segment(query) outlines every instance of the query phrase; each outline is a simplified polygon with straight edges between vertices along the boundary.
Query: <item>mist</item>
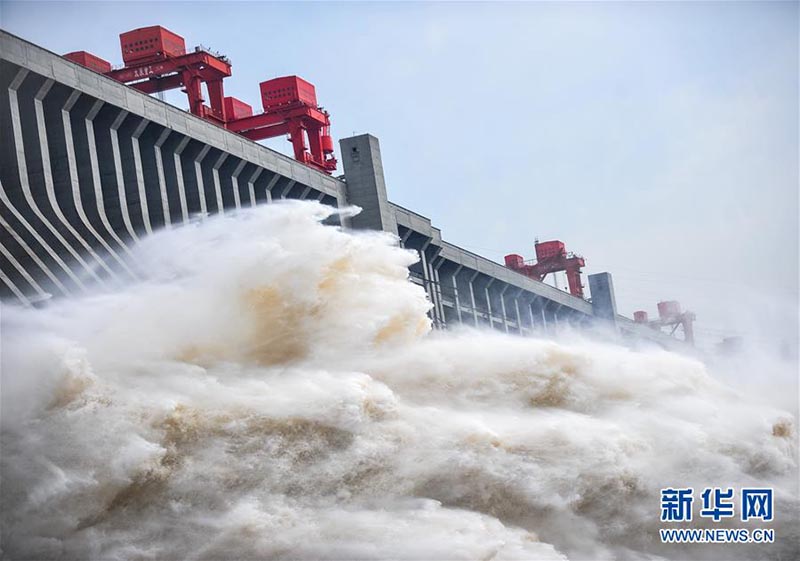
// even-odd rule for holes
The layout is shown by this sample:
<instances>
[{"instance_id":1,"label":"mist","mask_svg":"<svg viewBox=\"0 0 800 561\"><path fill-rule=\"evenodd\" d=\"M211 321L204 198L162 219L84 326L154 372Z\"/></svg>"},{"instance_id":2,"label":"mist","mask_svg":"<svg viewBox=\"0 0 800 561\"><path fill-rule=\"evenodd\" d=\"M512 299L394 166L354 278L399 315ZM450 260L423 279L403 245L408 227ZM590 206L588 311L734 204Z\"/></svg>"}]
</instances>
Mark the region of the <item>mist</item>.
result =
<instances>
[{"instance_id":1,"label":"mist","mask_svg":"<svg viewBox=\"0 0 800 561\"><path fill-rule=\"evenodd\" d=\"M321 223L338 211L313 202L286 202L204 220L148 237L133 251L137 267L149 275L140 282L79 299L59 299L37 310L2 306L2 549L9 559L782 559L800 556L798 483L797 408L782 359L761 358L757 349L747 349L747 360L685 356L646 346L634 349L572 333L546 340L473 330L432 332L424 290L408 281L408 267L417 257L384 232L353 233ZM776 494L775 543L768 547L659 544L659 489L671 486L773 487ZM769 374L773 390L754 394L745 382Z\"/></svg>"}]
</instances>

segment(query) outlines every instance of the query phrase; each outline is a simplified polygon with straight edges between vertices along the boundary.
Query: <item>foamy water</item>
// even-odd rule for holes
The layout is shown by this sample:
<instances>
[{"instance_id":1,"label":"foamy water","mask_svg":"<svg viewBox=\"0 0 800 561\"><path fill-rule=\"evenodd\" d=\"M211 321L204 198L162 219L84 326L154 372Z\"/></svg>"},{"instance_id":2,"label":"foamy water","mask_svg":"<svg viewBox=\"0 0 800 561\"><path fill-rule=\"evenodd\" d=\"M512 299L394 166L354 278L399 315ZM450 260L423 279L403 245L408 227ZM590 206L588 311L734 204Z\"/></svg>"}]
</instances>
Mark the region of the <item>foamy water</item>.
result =
<instances>
[{"instance_id":1,"label":"foamy water","mask_svg":"<svg viewBox=\"0 0 800 561\"><path fill-rule=\"evenodd\" d=\"M139 268L150 273L147 282L81 300L55 302L42 310L3 309L2 402L2 551L8 559L477 559L793 559L798 557L797 424L792 414L739 394L713 379L699 361L657 350L637 351L588 341L558 342L471 331L431 334L424 291L407 280L407 266L415 260L384 234L349 234L319 223L332 211L321 205L300 203L275 205L151 236L136 251ZM775 487L777 544L766 546L670 546L659 544L659 490L666 486ZM719 527L748 526L739 522L720 522ZM699 521L691 527L711 527L713 522Z\"/></svg>"}]
</instances>

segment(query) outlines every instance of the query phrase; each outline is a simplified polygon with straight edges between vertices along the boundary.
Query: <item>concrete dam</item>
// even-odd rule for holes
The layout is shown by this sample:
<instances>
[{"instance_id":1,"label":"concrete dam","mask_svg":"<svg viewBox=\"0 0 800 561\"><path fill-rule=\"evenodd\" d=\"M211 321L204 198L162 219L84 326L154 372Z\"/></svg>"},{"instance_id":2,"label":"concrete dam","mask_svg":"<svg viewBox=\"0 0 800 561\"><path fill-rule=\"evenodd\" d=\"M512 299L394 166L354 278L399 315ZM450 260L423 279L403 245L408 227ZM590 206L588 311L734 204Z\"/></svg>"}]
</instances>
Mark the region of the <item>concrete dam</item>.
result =
<instances>
[{"instance_id":1,"label":"concrete dam","mask_svg":"<svg viewBox=\"0 0 800 561\"><path fill-rule=\"evenodd\" d=\"M3 2L0 62L0 558L17 561L320 560L409 561L747 560L800 559L797 348L787 338L792 301L781 296L788 255L767 272L773 282L747 287L760 262L739 258L790 245L786 174L795 160L785 152L764 158L792 129L777 122L792 108L777 92L785 87L793 33L784 8L711 8L556 6L541 4L213 4L27 3ZM696 301L704 323L724 320L725 331L747 325L747 336L711 348L719 330L698 326L698 346L692 345L691 314L661 291ZM186 38L151 22L155 17L185 26ZM230 52L220 53L187 41L203 36ZM652 302L652 317L632 304Z\"/></svg>"},{"instance_id":2,"label":"concrete dam","mask_svg":"<svg viewBox=\"0 0 800 561\"><path fill-rule=\"evenodd\" d=\"M316 200L336 207L356 205L363 209L359 215L341 220L343 228L382 230L396 235L403 247L416 251L420 260L410 268L410 279L424 288L433 306L430 316L436 329L463 324L525 335L547 332L562 325L585 326L601 321L626 337L648 339L668 348L684 345L679 339L618 314L610 273L589 274L590 301L572 295L445 241L430 219L389 201L378 139L368 134L340 139L344 176L337 178L274 151L251 140L5 32L0 32L0 114L2 141L0 205L0 297L32 306L53 297L80 295L96 285L109 286L137 278L126 257L137 241L161 228L183 224L195 216L227 212L284 199Z\"/></svg>"}]
</instances>

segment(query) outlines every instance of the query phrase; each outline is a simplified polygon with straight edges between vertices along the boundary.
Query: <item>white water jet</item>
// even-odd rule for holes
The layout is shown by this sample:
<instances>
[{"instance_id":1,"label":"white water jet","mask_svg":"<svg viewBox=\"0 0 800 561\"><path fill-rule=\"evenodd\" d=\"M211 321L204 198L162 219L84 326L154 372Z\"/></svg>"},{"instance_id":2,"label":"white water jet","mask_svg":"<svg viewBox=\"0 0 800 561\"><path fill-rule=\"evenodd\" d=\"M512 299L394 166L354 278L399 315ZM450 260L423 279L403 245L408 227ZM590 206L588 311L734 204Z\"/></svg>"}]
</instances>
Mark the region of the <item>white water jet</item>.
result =
<instances>
[{"instance_id":1,"label":"white water jet","mask_svg":"<svg viewBox=\"0 0 800 561\"><path fill-rule=\"evenodd\" d=\"M794 415L750 399L716 381L699 361L658 350L640 351L585 341L563 343L473 331L430 333L424 290L406 280L413 257L383 233L352 234L319 223L334 210L313 203L284 203L155 234L137 248L136 257L149 279L118 292L55 302L40 311L3 307L2 347L2 550L8 559L348 559L789 559L798 557L797 430ZM777 543L767 546L667 546L658 542L660 488L672 486L775 487Z\"/></svg>"}]
</instances>

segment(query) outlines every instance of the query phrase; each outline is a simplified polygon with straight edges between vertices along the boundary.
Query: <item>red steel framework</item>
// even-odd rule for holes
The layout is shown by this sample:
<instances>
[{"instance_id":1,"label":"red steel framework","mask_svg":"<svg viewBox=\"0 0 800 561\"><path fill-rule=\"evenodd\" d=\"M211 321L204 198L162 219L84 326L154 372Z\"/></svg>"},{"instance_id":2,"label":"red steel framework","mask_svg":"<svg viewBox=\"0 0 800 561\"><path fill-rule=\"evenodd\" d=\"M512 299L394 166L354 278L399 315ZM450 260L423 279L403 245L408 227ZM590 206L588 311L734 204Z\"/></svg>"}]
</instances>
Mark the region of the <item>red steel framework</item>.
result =
<instances>
[{"instance_id":1,"label":"red steel framework","mask_svg":"<svg viewBox=\"0 0 800 561\"><path fill-rule=\"evenodd\" d=\"M670 335L673 335L680 326L682 328L685 342L694 345L694 337L693 324L696 319L696 315L690 311L682 311L679 301L661 301L657 303L658 319L650 320L646 311L634 311L634 322L647 325L654 329L660 330L664 327L670 328Z\"/></svg>"},{"instance_id":2,"label":"red steel framework","mask_svg":"<svg viewBox=\"0 0 800 561\"><path fill-rule=\"evenodd\" d=\"M265 81L260 84L263 113L239 118L227 122L227 128L253 140L260 140L288 134L293 146L295 159L306 164L330 173L336 169L337 162L333 156L333 142L330 132L329 114L317 105L315 86L296 76L287 76Z\"/></svg>"},{"instance_id":3,"label":"red steel framework","mask_svg":"<svg viewBox=\"0 0 800 561\"><path fill-rule=\"evenodd\" d=\"M260 83L263 113L254 115L251 106L235 98L224 96L223 80L231 75L231 64L226 57L196 46L193 52L186 52L184 38L160 26L150 26L122 33L120 39L124 68L112 69L110 63L85 51L71 52L64 57L148 94L180 88L187 94L190 112L255 141L287 135L293 146L295 159L326 173L332 173L337 167L330 129L329 113L317 105L315 86L296 76L285 76ZM208 94L208 105L203 95L203 84Z\"/></svg>"},{"instance_id":4,"label":"red steel framework","mask_svg":"<svg viewBox=\"0 0 800 561\"><path fill-rule=\"evenodd\" d=\"M536 280L543 281L548 274L561 271L566 272L570 294L584 299L583 286L581 280L581 268L585 266L585 258L567 252L563 242L556 240L541 242L535 240L536 264L526 264L524 258L517 254L510 254L505 256L505 265L509 268Z\"/></svg>"}]
</instances>

